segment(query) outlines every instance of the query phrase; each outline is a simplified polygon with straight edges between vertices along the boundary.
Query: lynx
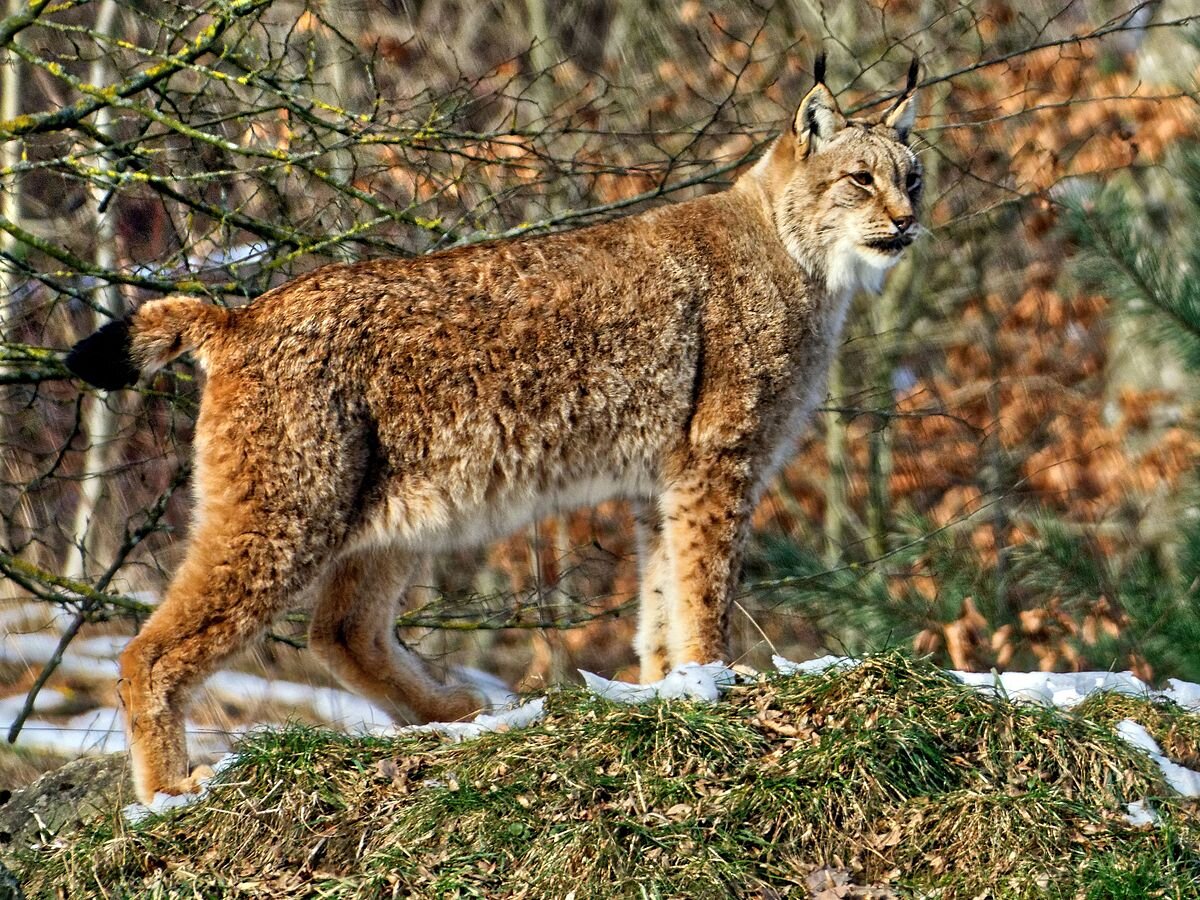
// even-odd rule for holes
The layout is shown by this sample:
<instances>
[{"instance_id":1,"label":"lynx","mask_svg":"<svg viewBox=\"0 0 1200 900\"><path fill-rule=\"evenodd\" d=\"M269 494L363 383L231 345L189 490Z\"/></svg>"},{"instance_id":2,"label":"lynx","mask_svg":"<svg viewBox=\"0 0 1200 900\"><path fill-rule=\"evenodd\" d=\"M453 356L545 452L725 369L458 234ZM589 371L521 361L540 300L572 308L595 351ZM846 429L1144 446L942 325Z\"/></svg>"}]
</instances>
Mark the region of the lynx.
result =
<instances>
[{"instance_id":1,"label":"lynx","mask_svg":"<svg viewBox=\"0 0 1200 900\"><path fill-rule=\"evenodd\" d=\"M624 497L637 505L641 585L637 648L643 680L655 680L677 664L725 659L728 617L752 510L819 400L850 299L858 288L876 289L920 229L913 214L921 189L921 165L907 143L915 112L916 61L900 98L878 122L846 119L826 84L821 58L815 84L764 156L726 191L578 230L457 248L416 258L328 265L291 281L234 310L179 296L153 301L75 345L67 363L79 377L103 389L117 390L189 349L207 374L195 436L195 519L184 558L161 604L121 655L121 683L137 797L193 790L182 719L189 691L294 600L311 606L310 647L339 680L410 722L470 717L485 705L474 688L440 680L394 638L395 606L424 556L489 540L553 510Z\"/></svg>"}]
</instances>

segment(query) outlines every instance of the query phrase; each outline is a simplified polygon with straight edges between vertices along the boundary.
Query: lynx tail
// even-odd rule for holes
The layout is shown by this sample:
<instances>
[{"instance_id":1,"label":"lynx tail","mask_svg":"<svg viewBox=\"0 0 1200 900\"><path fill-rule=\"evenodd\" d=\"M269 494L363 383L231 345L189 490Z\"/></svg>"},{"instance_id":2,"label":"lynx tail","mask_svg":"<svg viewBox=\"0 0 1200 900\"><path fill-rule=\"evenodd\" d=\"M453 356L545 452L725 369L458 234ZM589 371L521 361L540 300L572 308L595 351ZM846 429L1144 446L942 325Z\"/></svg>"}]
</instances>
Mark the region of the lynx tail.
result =
<instances>
[{"instance_id":1,"label":"lynx tail","mask_svg":"<svg viewBox=\"0 0 1200 900\"><path fill-rule=\"evenodd\" d=\"M187 351L197 349L216 332L226 326L231 316L230 311L197 299L184 297L170 297L148 303L126 318L109 323L74 346L65 360L66 367L75 375L88 383L105 390L114 390L134 385L141 373L156 370Z\"/></svg>"}]
</instances>

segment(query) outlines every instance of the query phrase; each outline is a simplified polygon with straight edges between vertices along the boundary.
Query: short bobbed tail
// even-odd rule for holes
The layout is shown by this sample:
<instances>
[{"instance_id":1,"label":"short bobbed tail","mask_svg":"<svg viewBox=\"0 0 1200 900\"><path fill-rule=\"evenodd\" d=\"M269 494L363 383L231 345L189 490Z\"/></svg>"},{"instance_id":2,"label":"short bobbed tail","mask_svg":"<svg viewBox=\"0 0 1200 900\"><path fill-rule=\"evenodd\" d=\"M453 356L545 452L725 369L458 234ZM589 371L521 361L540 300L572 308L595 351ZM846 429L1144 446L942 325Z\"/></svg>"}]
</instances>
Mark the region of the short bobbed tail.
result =
<instances>
[{"instance_id":1,"label":"short bobbed tail","mask_svg":"<svg viewBox=\"0 0 1200 900\"><path fill-rule=\"evenodd\" d=\"M88 383L105 390L114 390L134 385L141 374L156 370L185 352L199 348L218 331L227 326L232 314L226 309L191 297L170 297L147 303L130 316L109 323L76 344L67 355L65 365L76 376Z\"/></svg>"}]
</instances>

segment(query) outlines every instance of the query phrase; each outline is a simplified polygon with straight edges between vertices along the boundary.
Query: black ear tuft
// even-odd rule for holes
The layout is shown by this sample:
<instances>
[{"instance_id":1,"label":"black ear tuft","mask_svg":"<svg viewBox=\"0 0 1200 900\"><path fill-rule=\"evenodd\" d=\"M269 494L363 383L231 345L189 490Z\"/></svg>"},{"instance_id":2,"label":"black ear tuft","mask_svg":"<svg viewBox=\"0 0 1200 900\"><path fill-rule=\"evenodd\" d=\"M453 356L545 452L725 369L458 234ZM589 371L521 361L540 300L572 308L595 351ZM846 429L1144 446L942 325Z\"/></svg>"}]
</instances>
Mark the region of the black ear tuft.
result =
<instances>
[{"instance_id":1,"label":"black ear tuft","mask_svg":"<svg viewBox=\"0 0 1200 900\"><path fill-rule=\"evenodd\" d=\"M814 84L823 84L825 80L826 66L827 59L826 54L823 50L817 56L814 61Z\"/></svg>"},{"instance_id":2,"label":"black ear tuft","mask_svg":"<svg viewBox=\"0 0 1200 900\"><path fill-rule=\"evenodd\" d=\"M137 382L139 371L132 358L132 345L129 319L125 318L107 324L94 333L75 344L66 357L65 366L77 377L94 386L108 391L129 387Z\"/></svg>"},{"instance_id":3,"label":"black ear tuft","mask_svg":"<svg viewBox=\"0 0 1200 900\"><path fill-rule=\"evenodd\" d=\"M905 95L911 94L917 86L920 64L919 59L915 54L912 59L908 70L906 86L904 92Z\"/></svg>"}]
</instances>

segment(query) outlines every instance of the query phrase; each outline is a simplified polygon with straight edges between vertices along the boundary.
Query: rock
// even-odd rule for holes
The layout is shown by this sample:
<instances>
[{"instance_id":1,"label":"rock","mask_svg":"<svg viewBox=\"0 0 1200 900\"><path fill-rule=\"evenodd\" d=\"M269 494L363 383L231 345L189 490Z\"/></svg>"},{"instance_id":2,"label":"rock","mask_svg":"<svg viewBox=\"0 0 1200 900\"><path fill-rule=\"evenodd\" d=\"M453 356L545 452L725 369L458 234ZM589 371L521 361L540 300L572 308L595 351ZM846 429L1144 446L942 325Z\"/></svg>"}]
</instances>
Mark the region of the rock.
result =
<instances>
[{"instance_id":1,"label":"rock","mask_svg":"<svg viewBox=\"0 0 1200 900\"><path fill-rule=\"evenodd\" d=\"M6 791L0 791L0 863L19 864L16 854L56 840L67 839L84 825L104 815L112 815L132 798L132 785L129 779L127 756L121 752L102 756L81 758L44 775L26 787L5 797ZM6 900L5 883L0 872L0 900Z\"/></svg>"},{"instance_id":2,"label":"rock","mask_svg":"<svg viewBox=\"0 0 1200 900\"><path fill-rule=\"evenodd\" d=\"M0 900L25 900L16 877L0 863Z\"/></svg>"}]
</instances>

